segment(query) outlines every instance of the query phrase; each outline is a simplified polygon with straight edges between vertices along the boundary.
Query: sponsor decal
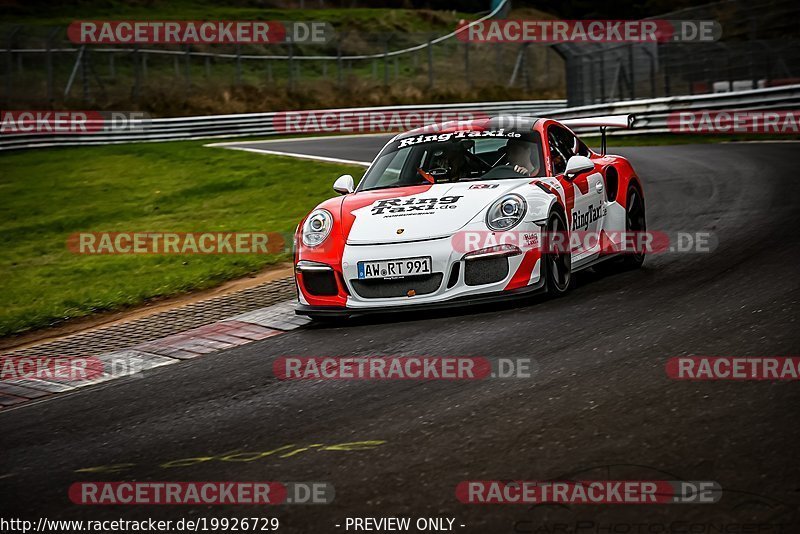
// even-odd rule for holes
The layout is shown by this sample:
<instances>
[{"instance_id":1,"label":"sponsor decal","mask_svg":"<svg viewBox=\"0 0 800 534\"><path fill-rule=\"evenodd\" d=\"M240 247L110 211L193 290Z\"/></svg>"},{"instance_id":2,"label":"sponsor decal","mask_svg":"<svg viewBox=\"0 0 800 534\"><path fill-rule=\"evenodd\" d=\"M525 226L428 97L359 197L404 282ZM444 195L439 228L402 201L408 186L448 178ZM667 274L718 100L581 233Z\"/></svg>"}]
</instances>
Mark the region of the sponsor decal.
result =
<instances>
[{"instance_id":1,"label":"sponsor decal","mask_svg":"<svg viewBox=\"0 0 800 534\"><path fill-rule=\"evenodd\" d=\"M461 21L457 28L457 38L465 42L498 43L626 43L687 42L714 42L722 36L722 28L718 22L711 20L488 20L480 22Z\"/></svg>"},{"instance_id":2,"label":"sponsor decal","mask_svg":"<svg viewBox=\"0 0 800 534\"><path fill-rule=\"evenodd\" d=\"M674 133L705 134L772 134L791 135L800 133L800 111L796 110L701 110L699 111L684 111L671 113L667 119L667 124L670 130Z\"/></svg>"},{"instance_id":3,"label":"sponsor decal","mask_svg":"<svg viewBox=\"0 0 800 534\"><path fill-rule=\"evenodd\" d=\"M577 210L573 210L572 215L572 229L575 230L581 229L586 230L590 224L595 222L607 214L607 208L604 206L593 207L593 205L589 205L586 212L582 212Z\"/></svg>"},{"instance_id":4,"label":"sponsor decal","mask_svg":"<svg viewBox=\"0 0 800 534\"><path fill-rule=\"evenodd\" d=\"M453 132L428 135L420 135L399 140L397 149L422 143L433 142L446 142L452 139L456 139L486 137L518 138L523 135L516 132L508 132L502 128L498 130L460 130Z\"/></svg>"},{"instance_id":5,"label":"sponsor decal","mask_svg":"<svg viewBox=\"0 0 800 534\"><path fill-rule=\"evenodd\" d=\"M625 480L555 481L463 481L456 486L456 496L460 502L468 504L530 504L549 503L572 504L676 504L682 503L703 504L715 503L720 500L722 491L719 483L712 481Z\"/></svg>"},{"instance_id":6,"label":"sponsor decal","mask_svg":"<svg viewBox=\"0 0 800 534\"><path fill-rule=\"evenodd\" d=\"M666 365L666 372L669 377L676 380L693 380L700 381L723 380L743 381L762 380L774 380L791 381L800 380L800 357L714 357L692 356L671 358Z\"/></svg>"},{"instance_id":7,"label":"sponsor decal","mask_svg":"<svg viewBox=\"0 0 800 534\"><path fill-rule=\"evenodd\" d=\"M499 184L494 183L496 184L476 184L470 185L469 189L494 189L499 187Z\"/></svg>"},{"instance_id":8,"label":"sponsor decal","mask_svg":"<svg viewBox=\"0 0 800 534\"><path fill-rule=\"evenodd\" d=\"M374 203L371 208L372 215L381 215L392 214L392 216L403 215L411 215L430 212L434 210L445 209L456 209L456 203L464 196L460 195L426 198L405 197L379 200Z\"/></svg>"}]
</instances>

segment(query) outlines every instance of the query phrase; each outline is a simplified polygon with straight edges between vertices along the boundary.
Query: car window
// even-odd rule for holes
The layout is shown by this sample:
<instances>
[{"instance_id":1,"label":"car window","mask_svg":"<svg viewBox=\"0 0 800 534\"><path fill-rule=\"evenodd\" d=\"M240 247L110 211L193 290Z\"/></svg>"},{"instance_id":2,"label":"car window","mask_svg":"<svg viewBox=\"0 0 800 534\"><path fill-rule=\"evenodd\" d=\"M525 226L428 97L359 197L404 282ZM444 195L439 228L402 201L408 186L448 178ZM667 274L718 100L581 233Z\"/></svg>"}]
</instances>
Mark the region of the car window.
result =
<instances>
[{"instance_id":1,"label":"car window","mask_svg":"<svg viewBox=\"0 0 800 534\"><path fill-rule=\"evenodd\" d=\"M554 125L548 126L548 141L550 149L552 165L552 171L554 175L565 173L567 162L571 156L577 155L589 156L590 152L587 146L567 130L561 127Z\"/></svg>"},{"instance_id":2,"label":"car window","mask_svg":"<svg viewBox=\"0 0 800 534\"><path fill-rule=\"evenodd\" d=\"M359 186L358 191L395 187L475 180L492 180L513 179L547 175L543 163L540 137L535 131L519 132L499 130L458 130L430 135L422 134L418 136L398 139L388 144L368 170Z\"/></svg>"}]
</instances>

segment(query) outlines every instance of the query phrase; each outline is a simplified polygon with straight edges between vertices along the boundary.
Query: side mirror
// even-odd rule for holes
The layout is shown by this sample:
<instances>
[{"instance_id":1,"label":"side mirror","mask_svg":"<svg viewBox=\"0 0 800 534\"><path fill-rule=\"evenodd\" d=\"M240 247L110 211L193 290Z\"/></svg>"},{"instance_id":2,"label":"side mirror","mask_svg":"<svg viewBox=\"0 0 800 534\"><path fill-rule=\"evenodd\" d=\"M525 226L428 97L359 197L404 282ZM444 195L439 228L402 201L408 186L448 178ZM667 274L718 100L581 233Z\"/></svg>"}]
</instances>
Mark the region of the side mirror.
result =
<instances>
[{"instance_id":1,"label":"side mirror","mask_svg":"<svg viewBox=\"0 0 800 534\"><path fill-rule=\"evenodd\" d=\"M574 155L568 160L565 172L565 176L570 180L575 178L579 175L594 170L596 165L587 157L578 155Z\"/></svg>"},{"instance_id":2,"label":"side mirror","mask_svg":"<svg viewBox=\"0 0 800 534\"><path fill-rule=\"evenodd\" d=\"M353 176L349 175L342 175L334 182L333 189L337 192L341 194L348 194L353 192L355 188Z\"/></svg>"}]
</instances>

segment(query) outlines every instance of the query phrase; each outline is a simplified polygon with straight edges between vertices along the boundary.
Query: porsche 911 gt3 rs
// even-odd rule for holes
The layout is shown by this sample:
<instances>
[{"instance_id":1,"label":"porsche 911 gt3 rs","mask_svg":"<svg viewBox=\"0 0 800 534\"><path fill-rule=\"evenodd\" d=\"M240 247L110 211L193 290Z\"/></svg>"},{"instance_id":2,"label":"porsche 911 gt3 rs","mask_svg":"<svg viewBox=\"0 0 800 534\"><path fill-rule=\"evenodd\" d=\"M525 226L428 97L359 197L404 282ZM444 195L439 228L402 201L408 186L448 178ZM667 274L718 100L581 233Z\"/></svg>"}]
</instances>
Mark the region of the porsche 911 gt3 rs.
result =
<instances>
[{"instance_id":1,"label":"porsche 911 gt3 rs","mask_svg":"<svg viewBox=\"0 0 800 534\"><path fill-rule=\"evenodd\" d=\"M297 313L314 317L341 316L483 302L542 291L558 296L570 290L575 272L606 261L628 268L642 265L644 250L622 254L624 234L646 231L643 186L629 162L623 157L594 152L571 131L571 127L623 128L632 126L632 116L615 116L559 121L543 118L501 116L494 118L426 126L393 137L380 152L357 185L349 174L337 179L333 188L342 195L321 203L302 220L296 231L294 261L298 300Z\"/></svg>"}]
</instances>

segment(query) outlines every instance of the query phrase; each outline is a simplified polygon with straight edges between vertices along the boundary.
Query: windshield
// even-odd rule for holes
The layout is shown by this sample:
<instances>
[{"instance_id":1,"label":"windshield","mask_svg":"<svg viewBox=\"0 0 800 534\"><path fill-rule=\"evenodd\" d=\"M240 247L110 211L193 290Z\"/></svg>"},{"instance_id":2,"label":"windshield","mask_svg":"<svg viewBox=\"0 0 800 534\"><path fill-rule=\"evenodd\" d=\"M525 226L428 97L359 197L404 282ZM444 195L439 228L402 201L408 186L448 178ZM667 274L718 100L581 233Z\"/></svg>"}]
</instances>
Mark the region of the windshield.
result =
<instances>
[{"instance_id":1,"label":"windshield","mask_svg":"<svg viewBox=\"0 0 800 534\"><path fill-rule=\"evenodd\" d=\"M517 179L526 177L545 176L545 170L542 161L541 141L538 132L508 132L501 129L482 131L460 131L412 137L396 140L385 148L365 175L359 187L360 191L388 188L463 181Z\"/></svg>"}]
</instances>

